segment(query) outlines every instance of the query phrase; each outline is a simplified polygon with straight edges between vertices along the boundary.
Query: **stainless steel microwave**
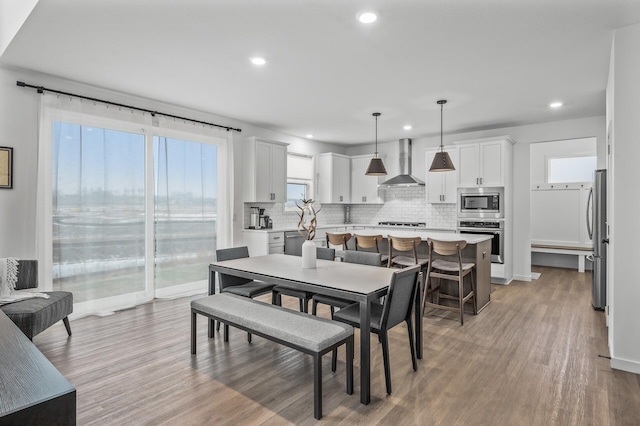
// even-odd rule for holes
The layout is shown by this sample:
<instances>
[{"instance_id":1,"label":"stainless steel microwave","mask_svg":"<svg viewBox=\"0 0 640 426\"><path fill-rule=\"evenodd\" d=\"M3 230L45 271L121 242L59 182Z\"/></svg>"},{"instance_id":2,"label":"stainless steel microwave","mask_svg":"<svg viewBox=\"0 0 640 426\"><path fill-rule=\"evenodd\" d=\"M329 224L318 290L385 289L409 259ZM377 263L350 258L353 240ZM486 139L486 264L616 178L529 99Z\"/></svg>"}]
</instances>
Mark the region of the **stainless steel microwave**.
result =
<instances>
[{"instance_id":1,"label":"stainless steel microwave","mask_svg":"<svg viewBox=\"0 0 640 426\"><path fill-rule=\"evenodd\" d=\"M459 194L458 216L464 218L504 218L504 192L503 188L482 188L472 189L467 188L458 190Z\"/></svg>"}]
</instances>

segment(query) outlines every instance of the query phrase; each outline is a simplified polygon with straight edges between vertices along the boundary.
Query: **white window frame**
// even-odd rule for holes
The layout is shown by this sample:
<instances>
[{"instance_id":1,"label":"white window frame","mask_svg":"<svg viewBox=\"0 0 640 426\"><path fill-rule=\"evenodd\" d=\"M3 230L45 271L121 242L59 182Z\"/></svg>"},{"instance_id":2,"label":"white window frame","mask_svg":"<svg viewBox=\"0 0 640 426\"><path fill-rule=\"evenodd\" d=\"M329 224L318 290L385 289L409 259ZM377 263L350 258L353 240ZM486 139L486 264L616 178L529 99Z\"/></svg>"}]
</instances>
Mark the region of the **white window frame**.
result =
<instances>
[{"instance_id":1,"label":"white window frame","mask_svg":"<svg viewBox=\"0 0 640 426\"><path fill-rule=\"evenodd\" d=\"M310 174L312 178L306 179L302 179L298 177L291 177L287 176L287 190L286 194L288 195L288 184L299 184L306 185L306 198L312 198L313 192L313 181L312 177L316 171L312 170ZM312 164L313 170L315 167L315 163L312 156L305 154L296 153L292 152L287 152L287 162L290 156L298 157L302 157L309 158ZM289 206L288 207L286 197L283 206L283 213L295 213L299 210L296 206ZM288 173L292 168L287 167Z\"/></svg>"},{"instance_id":2,"label":"white window frame","mask_svg":"<svg viewBox=\"0 0 640 426\"><path fill-rule=\"evenodd\" d=\"M568 155L564 155L546 156L545 161L545 179L546 183L551 184L576 183L591 182L591 179L583 181L569 181L555 182L550 180L551 170L551 164L552 160L565 159L590 158L596 158L596 168L597 166L597 156L591 153L578 153L576 154Z\"/></svg>"}]
</instances>

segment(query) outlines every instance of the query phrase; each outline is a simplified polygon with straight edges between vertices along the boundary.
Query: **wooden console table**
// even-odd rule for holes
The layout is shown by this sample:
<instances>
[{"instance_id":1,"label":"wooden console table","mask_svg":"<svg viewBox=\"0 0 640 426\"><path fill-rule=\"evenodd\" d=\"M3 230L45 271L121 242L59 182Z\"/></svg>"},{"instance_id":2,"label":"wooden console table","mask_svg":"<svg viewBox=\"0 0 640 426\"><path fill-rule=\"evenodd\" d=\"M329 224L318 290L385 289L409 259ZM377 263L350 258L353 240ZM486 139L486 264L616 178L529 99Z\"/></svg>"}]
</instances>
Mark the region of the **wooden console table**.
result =
<instances>
[{"instance_id":1,"label":"wooden console table","mask_svg":"<svg viewBox=\"0 0 640 426\"><path fill-rule=\"evenodd\" d=\"M76 425L76 390L9 318L0 310L0 425Z\"/></svg>"}]
</instances>

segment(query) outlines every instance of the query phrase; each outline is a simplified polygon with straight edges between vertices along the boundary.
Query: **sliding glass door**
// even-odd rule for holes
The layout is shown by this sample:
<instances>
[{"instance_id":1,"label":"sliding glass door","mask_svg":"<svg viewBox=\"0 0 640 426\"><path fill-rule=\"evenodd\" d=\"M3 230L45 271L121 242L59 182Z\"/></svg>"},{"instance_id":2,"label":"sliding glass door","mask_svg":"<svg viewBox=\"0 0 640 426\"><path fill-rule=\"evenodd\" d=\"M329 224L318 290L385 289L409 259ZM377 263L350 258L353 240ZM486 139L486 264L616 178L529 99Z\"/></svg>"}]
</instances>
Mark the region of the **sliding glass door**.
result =
<instances>
[{"instance_id":1,"label":"sliding glass door","mask_svg":"<svg viewBox=\"0 0 640 426\"><path fill-rule=\"evenodd\" d=\"M144 216L145 211L144 146L144 135L67 123L53 122L53 189L52 193L53 257L53 288L73 292L76 303L143 291L145 287Z\"/></svg>"},{"instance_id":2,"label":"sliding glass door","mask_svg":"<svg viewBox=\"0 0 640 426\"><path fill-rule=\"evenodd\" d=\"M52 167L51 196L53 289L74 292L74 303L85 304L81 312L93 312L129 306L151 298L205 291L209 264L213 259L217 244L218 208L218 146L211 144L151 135L143 130L138 133L53 120L51 149Z\"/></svg>"},{"instance_id":3,"label":"sliding glass door","mask_svg":"<svg viewBox=\"0 0 640 426\"><path fill-rule=\"evenodd\" d=\"M153 141L155 178L154 217L155 241L155 283L156 295L163 296L184 290L195 289L201 283L206 282L208 275L208 265L214 257L217 241L217 147L213 145L155 136Z\"/></svg>"}]
</instances>

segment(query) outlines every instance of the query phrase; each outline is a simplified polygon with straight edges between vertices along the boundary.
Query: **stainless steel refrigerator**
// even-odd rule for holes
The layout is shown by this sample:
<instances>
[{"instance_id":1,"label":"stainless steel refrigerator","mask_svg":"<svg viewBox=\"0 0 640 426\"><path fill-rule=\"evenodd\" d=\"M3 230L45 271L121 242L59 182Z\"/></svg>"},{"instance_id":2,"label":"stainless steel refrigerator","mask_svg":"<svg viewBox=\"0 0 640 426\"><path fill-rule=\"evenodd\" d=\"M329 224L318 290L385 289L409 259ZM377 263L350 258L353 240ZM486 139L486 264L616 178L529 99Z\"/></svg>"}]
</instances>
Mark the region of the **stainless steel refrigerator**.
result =
<instances>
[{"instance_id":1,"label":"stainless steel refrigerator","mask_svg":"<svg viewBox=\"0 0 640 426\"><path fill-rule=\"evenodd\" d=\"M607 202L607 187L606 170L596 170L595 175L594 184L589 193L587 205L587 225L589 236L592 240L593 244L592 296L592 304L594 309L600 310L604 310L606 305L607 249L608 240L607 233Z\"/></svg>"}]
</instances>

